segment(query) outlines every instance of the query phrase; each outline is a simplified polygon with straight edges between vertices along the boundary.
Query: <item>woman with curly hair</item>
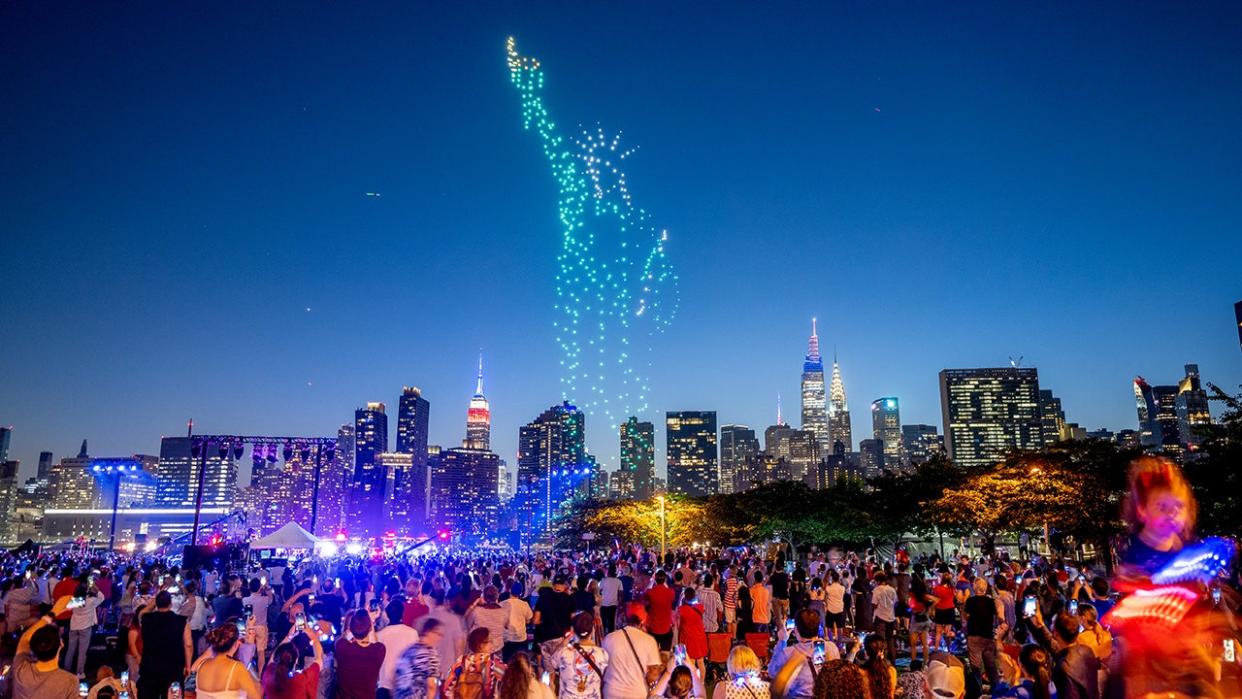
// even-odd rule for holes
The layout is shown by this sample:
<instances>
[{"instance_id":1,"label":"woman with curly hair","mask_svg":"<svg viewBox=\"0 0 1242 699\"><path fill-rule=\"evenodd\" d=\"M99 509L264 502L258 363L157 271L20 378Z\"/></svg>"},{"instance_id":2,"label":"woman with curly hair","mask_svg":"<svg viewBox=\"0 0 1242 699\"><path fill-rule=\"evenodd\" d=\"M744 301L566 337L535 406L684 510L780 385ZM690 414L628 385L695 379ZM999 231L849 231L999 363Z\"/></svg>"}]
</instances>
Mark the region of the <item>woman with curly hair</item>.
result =
<instances>
[{"instance_id":1,"label":"woman with curly hair","mask_svg":"<svg viewBox=\"0 0 1242 699\"><path fill-rule=\"evenodd\" d=\"M844 660L831 660L824 664L816 676L814 695L814 699L873 699L870 690L870 682L866 673L861 667Z\"/></svg>"}]
</instances>

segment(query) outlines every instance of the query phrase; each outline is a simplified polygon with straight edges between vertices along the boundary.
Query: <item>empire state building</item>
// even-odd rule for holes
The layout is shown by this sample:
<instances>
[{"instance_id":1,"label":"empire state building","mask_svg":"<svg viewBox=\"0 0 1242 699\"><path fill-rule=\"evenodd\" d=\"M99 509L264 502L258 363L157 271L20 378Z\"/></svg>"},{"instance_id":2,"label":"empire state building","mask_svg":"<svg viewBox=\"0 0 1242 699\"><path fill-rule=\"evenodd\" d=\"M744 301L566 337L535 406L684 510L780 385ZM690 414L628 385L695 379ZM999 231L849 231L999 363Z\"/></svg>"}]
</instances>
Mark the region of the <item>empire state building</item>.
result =
<instances>
[{"instance_id":1,"label":"empire state building","mask_svg":"<svg viewBox=\"0 0 1242 699\"><path fill-rule=\"evenodd\" d=\"M489 404L483 392L483 366L481 352L479 358L476 390L469 402L466 427L466 437L463 446L470 449L490 450L490 411Z\"/></svg>"}]
</instances>

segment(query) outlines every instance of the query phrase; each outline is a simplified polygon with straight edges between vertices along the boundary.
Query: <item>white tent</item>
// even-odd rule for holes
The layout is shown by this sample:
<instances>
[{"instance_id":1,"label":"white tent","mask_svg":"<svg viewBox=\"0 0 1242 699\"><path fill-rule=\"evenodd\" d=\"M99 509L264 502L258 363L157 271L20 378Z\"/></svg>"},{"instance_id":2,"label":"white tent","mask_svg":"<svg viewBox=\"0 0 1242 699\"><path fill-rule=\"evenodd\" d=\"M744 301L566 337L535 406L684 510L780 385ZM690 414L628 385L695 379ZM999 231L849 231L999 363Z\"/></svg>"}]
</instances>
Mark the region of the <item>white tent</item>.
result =
<instances>
[{"instance_id":1,"label":"white tent","mask_svg":"<svg viewBox=\"0 0 1242 699\"><path fill-rule=\"evenodd\" d=\"M319 543L319 539L294 522L289 522L278 530L266 536L255 540L250 543L250 550L269 549L312 549Z\"/></svg>"}]
</instances>

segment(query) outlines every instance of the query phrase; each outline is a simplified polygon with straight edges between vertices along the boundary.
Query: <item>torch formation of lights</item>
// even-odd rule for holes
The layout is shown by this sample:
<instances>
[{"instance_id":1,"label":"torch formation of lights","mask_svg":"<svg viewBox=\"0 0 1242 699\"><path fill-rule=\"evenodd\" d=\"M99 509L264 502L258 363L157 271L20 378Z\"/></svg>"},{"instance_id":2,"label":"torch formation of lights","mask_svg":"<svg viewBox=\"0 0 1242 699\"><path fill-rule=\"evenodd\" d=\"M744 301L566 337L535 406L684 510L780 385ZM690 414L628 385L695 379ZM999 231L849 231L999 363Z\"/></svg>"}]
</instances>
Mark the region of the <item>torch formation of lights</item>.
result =
<instances>
[{"instance_id":1,"label":"torch formation of lights","mask_svg":"<svg viewBox=\"0 0 1242 699\"><path fill-rule=\"evenodd\" d=\"M601 412L613 427L628 415L646 410L649 384L642 372L651 363L638 361L635 354L651 351L649 340L665 330L673 320L677 305L677 277L666 257L668 232L651 225L648 212L634 205L621 165L635 150L620 148L620 135L609 136L600 128L570 142L559 133L540 96L545 78L538 59L519 55L513 37L506 42L511 81L520 93L524 129L536 130L558 186L558 208L563 237L556 278L557 341L563 353L561 378L564 396L590 412Z\"/></svg>"}]
</instances>

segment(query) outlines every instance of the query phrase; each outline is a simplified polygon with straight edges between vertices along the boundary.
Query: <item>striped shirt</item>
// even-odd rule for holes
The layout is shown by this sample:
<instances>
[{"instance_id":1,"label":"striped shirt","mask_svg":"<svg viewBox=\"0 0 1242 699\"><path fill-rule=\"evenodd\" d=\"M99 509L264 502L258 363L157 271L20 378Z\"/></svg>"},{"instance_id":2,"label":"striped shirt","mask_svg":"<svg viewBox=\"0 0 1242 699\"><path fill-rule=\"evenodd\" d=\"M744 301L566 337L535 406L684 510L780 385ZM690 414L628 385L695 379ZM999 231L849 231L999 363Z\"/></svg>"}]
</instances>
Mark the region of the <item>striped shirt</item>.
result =
<instances>
[{"instance_id":1,"label":"striped shirt","mask_svg":"<svg viewBox=\"0 0 1242 699\"><path fill-rule=\"evenodd\" d=\"M725 609L736 609L737 603L739 583L738 579L734 577L730 577L725 583L724 606Z\"/></svg>"}]
</instances>

